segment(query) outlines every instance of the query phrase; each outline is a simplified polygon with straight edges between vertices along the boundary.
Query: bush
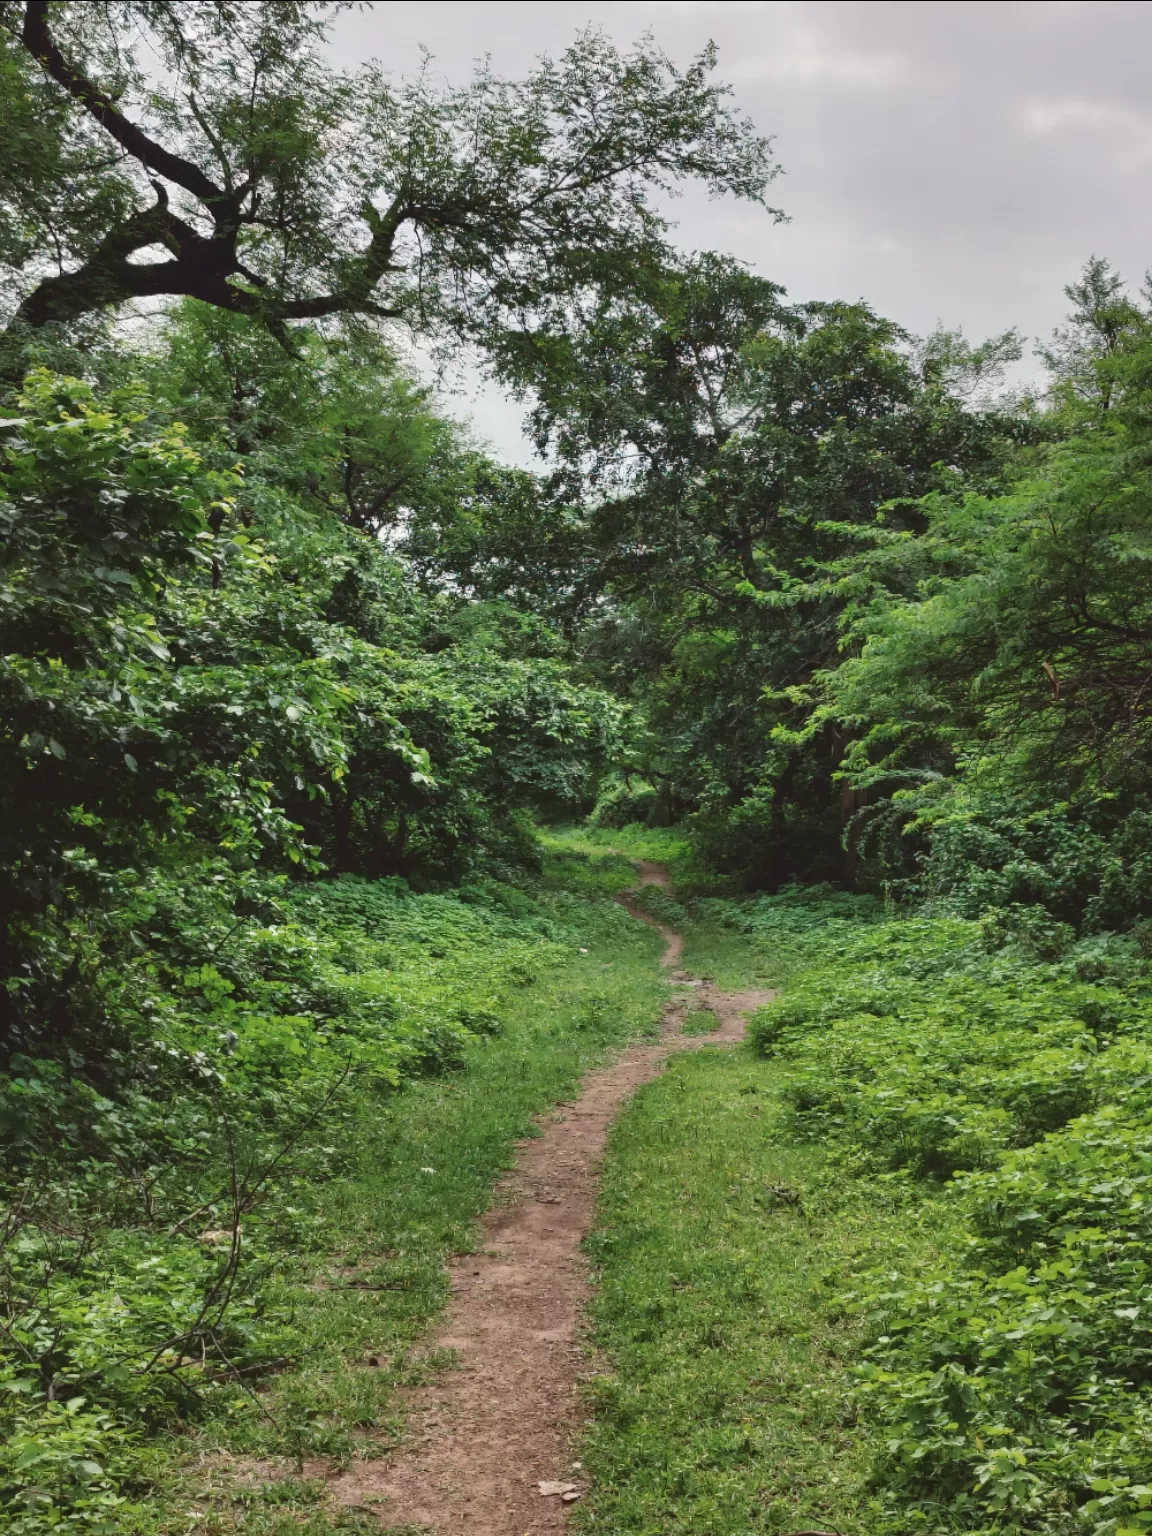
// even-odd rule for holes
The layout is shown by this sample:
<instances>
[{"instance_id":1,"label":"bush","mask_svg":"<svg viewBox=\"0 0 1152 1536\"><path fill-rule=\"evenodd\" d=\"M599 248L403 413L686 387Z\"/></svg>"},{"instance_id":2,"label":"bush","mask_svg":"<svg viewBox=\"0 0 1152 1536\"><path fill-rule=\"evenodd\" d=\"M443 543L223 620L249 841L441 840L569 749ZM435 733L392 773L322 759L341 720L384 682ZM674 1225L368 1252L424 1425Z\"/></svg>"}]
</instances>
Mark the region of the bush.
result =
<instances>
[{"instance_id":1,"label":"bush","mask_svg":"<svg viewBox=\"0 0 1152 1536\"><path fill-rule=\"evenodd\" d=\"M637 779L611 779L602 790L590 817L593 824L600 827L618 829L634 824L655 824L660 811L660 798L657 790L645 781Z\"/></svg>"},{"instance_id":2,"label":"bush","mask_svg":"<svg viewBox=\"0 0 1152 1536\"><path fill-rule=\"evenodd\" d=\"M1119 966L1102 940L1074 941L1045 907L1008 908L981 921L878 916L865 905L854 916L843 898L798 893L716 910L759 937L794 978L786 996L756 1013L750 1032L755 1049L772 1059L781 1084L788 1135L827 1143L845 1175L898 1180L943 1234L940 1265L932 1274L866 1274L846 1302L867 1320L860 1406L885 1446L874 1469L883 1532L1043 1533L1047 1536L1118 1536L1152 1529L1152 1495L1146 1486L1148 1433L1152 1432L1152 1352L1147 1321L1152 1275L1152 986L1133 943Z\"/></svg>"},{"instance_id":3,"label":"bush","mask_svg":"<svg viewBox=\"0 0 1152 1536\"><path fill-rule=\"evenodd\" d=\"M1035 913L1035 923L1045 913L1050 921L1090 932L1128 929L1140 918L1152 914L1152 814L1140 807L1126 809L1107 799L1088 805L1035 805L1015 798L970 799L957 794L934 810L930 850L912 892L941 902L960 915L977 918L990 910L999 913Z\"/></svg>"}]
</instances>

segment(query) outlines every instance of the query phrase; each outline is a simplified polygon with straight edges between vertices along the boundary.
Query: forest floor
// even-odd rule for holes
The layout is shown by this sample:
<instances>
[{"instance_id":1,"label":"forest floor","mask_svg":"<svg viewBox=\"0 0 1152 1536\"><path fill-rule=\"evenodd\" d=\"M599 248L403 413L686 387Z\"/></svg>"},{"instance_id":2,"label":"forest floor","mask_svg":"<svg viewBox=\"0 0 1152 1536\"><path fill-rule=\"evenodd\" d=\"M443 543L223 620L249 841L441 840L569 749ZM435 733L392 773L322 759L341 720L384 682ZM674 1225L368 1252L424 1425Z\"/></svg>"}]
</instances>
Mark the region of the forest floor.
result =
<instances>
[{"instance_id":1,"label":"forest floor","mask_svg":"<svg viewBox=\"0 0 1152 1536\"><path fill-rule=\"evenodd\" d=\"M683 937L647 914L629 890L618 898L634 915L658 929L666 942L662 960L676 986L657 1043L634 1045L584 1079L575 1098L542 1118L539 1135L521 1145L515 1168L498 1186L477 1253L461 1257L451 1266L451 1300L434 1346L455 1352L457 1368L411 1395L409 1433L400 1451L384 1460L355 1462L331 1488L336 1500L351 1507L375 1506L388 1525L428 1527L447 1536L520 1536L562 1530L567 1506L585 1491L581 1465L571 1459L580 1421L580 1381L589 1373L583 1321L591 1287L583 1245L595 1219L602 1159L610 1128L626 1100L660 1073L672 1052L736 1044L743 1038L748 1013L776 995L762 988L727 993L678 969ZM640 886L669 887L662 864L639 861ZM688 1013L711 1017L708 1033L683 1033Z\"/></svg>"},{"instance_id":2,"label":"forest floor","mask_svg":"<svg viewBox=\"0 0 1152 1536\"><path fill-rule=\"evenodd\" d=\"M1064 1416L1028 1407L1017 1448L986 1450L1039 1358L1016 1341L1081 1283L1102 1283L1061 1226L1068 1200L1104 1202L1147 1177L1147 1137L1118 1124L1113 1101L1146 1066L1147 965L1128 940L1087 938L1055 962L991 941L980 922L891 912L874 899L822 888L731 900L711 893L675 833L579 828L542 833L546 863L533 900L567 938L505 994L500 1032L471 1046L459 1069L413 1081L362 1117L349 1174L315 1192L329 1218L323 1251L284 1280L293 1364L139 1457L143 1503L124 1536L537 1536L570 1528L572 1536L870 1536L994 1529L1136 1536L1152 1527L1152 1493L1123 1466L1106 1501L1085 1499L1106 1484L1068 1462L1022 1471L1029 1435L1059 1436L1091 1471L1138 1438L1070 1440ZM994 1289L978 1368L989 1405L962 1434L942 1393L932 1350L971 1351L974 1285ZM1008 1273L980 1200L1024 1177L1027 1220L1047 1223L1035 1271ZM1114 1355L1110 1320L1139 1317L1145 1248L1137 1266L1111 1274L1096 1333L1073 1321L1101 1372ZM1055 1524L1016 1513L1042 1472ZM1059 1240L1072 1257L1049 1266L1046 1245ZM436 948L455 965L447 916ZM1120 1404L1134 1424L1143 1404L1129 1392ZM1063 1357L1041 1363L1045 1392Z\"/></svg>"},{"instance_id":3,"label":"forest floor","mask_svg":"<svg viewBox=\"0 0 1152 1536\"><path fill-rule=\"evenodd\" d=\"M580 937L580 948L515 994L503 1033L473 1049L462 1071L409 1084L374 1120L357 1155L359 1172L323 1192L334 1238L312 1281L293 1290L292 1336L298 1363L253 1394L254 1411L212 1417L139 1463L153 1490L132 1531L165 1536L334 1536L539 1536L564 1529L607 1536L740 1536L869 1530L871 1435L856 1419L851 1371L860 1325L828 1301L863 1258L915 1264L925 1244L897 1201L847 1185L818 1145L797 1145L784 1124L778 1065L741 1045L747 1021L790 975L787 949L736 929L726 901L680 905L672 894L694 886L690 857L674 835L631 828L619 836L584 828L545 834L546 867L539 898Z\"/></svg>"}]
</instances>

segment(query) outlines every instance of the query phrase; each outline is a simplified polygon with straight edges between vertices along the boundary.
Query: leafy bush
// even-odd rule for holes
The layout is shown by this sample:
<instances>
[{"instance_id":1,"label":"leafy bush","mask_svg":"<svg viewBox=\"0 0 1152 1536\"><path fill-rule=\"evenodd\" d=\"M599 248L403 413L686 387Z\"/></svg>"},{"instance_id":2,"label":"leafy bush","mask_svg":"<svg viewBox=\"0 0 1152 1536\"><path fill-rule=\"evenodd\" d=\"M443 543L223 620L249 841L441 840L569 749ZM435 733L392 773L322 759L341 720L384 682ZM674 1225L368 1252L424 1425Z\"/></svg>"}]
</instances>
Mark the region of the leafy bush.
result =
<instances>
[{"instance_id":1,"label":"leafy bush","mask_svg":"<svg viewBox=\"0 0 1152 1536\"><path fill-rule=\"evenodd\" d=\"M646 824L658 809L659 799L657 790L646 781L633 779L613 779L601 790L590 818L594 825L605 828L621 829L634 824Z\"/></svg>"},{"instance_id":2,"label":"leafy bush","mask_svg":"<svg viewBox=\"0 0 1152 1536\"><path fill-rule=\"evenodd\" d=\"M985 921L878 915L864 904L853 919L844 898L797 892L734 907L718 902L712 908L771 946L794 981L783 998L755 1014L750 1037L780 1075L787 1136L829 1144L844 1173L866 1180L900 1180L909 1200L925 1202L944 1235L940 1268L927 1274L865 1273L847 1301L868 1323L860 1372L861 1408L885 1446L873 1471L886 1531L1107 1536L1152 1529L1152 1496L1146 1487L1147 1437L1152 1425L1152 1355L1146 1314L1152 1291L1152 1038L1152 984L1132 941L1036 943L1051 927L1008 910Z\"/></svg>"},{"instance_id":3,"label":"leafy bush","mask_svg":"<svg viewBox=\"0 0 1152 1536\"><path fill-rule=\"evenodd\" d=\"M294 887L267 876L246 885L249 918L237 921L228 882L187 885L156 874L143 885L126 917L141 940L136 959L107 965L99 985L117 1027L100 1082L45 1048L13 1055L0 1085L4 1215L0 1223L0 1442L0 1508L18 1531L114 1531L135 1438L206 1415L243 1380L292 1355L294 1334L284 1283L302 1275L330 1243L323 1191L355 1154L360 1124L413 1075L457 1070L499 1030L516 990L578 949L577 934L525 893L473 888L468 896L414 892L404 880L339 879ZM592 1000L585 1028L602 1029L607 1001Z\"/></svg>"},{"instance_id":4,"label":"leafy bush","mask_svg":"<svg viewBox=\"0 0 1152 1536\"><path fill-rule=\"evenodd\" d=\"M1023 796L974 796L958 791L935 796L924 817L932 832L930 849L912 886L914 893L943 903L958 915L978 917L986 911L1033 910L1055 921L1089 931L1124 930L1152 909L1152 818L1146 809L1126 807L1110 798L1082 805L1036 805Z\"/></svg>"}]
</instances>

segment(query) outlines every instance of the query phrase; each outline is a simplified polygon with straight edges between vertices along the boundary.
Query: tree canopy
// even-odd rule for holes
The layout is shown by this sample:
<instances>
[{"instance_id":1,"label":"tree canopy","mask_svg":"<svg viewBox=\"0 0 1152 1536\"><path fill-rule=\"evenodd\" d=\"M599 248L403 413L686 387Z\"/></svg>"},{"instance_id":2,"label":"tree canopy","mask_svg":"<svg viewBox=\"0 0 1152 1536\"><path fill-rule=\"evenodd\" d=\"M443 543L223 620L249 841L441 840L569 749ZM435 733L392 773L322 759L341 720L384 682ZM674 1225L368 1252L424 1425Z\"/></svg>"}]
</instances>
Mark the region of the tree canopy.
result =
<instances>
[{"instance_id":1,"label":"tree canopy","mask_svg":"<svg viewBox=\"0 0 1152 1536\"><path fill-rule=\"evenodd\" d=\"M591 30L523 81L506 81L486 67L464 88L437 88L430 67L417 79L396 83L375 63L344 73L328 65L322 48L331 5L74 3L70 0L6 0L0 8L3 101L10 146L0 192L0 255L18 297L9 321L18 330L70 324L136 300L184 296L258 321L286 340L293 323L353 315L406 322L420 331L481 337L509 322L561 314L579 292L627 286L665 252L667 224L655 203L685 179L761 203L776 170L767 142L727 104L727 89L711 80L713 51L681 72L649 41L624 54Z\"/></svg>"}]
</instances>

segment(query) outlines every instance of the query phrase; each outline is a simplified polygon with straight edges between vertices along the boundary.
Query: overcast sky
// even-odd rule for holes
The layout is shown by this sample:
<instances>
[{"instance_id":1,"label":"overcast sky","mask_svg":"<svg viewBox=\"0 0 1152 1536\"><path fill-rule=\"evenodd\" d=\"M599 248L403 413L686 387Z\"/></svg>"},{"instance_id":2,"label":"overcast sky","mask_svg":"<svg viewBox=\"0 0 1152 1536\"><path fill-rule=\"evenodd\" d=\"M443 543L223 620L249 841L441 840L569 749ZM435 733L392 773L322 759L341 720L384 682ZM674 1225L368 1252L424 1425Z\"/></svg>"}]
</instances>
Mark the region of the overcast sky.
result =
<instances>
[{"instance_id":1,"label":"overcast sky","mask_svg":"<svg viewBox=\"0 0 1152 1536\"><path fill-rule=\"evenodd\" d=\"M719 47L719 77L733 85L736 102L774 142L783 171L773 195L792 220L781 227L753 207L692 196L674 205L682 244L734 253L799 299L863 299L918 334L942 322L977 339L1016 325L1030 338L1047 336L1067 307L1061 290L1092 252L1107 256L1137 285L1152 260L1152 6L1149 0L996 0L930 0L663 0L577 3L561 0L381 0L338 21L333 44L342 63L374 57L398 75L415 71L424 44L444 79L462 84L485 53L501 75L523 75L541 53L556 54L589 23L627 46L647 31L682 66L711 38ZM524 457L515 410L488 392L470 406L479 429L507 454Z\"/></svg>"}]
</instances>

